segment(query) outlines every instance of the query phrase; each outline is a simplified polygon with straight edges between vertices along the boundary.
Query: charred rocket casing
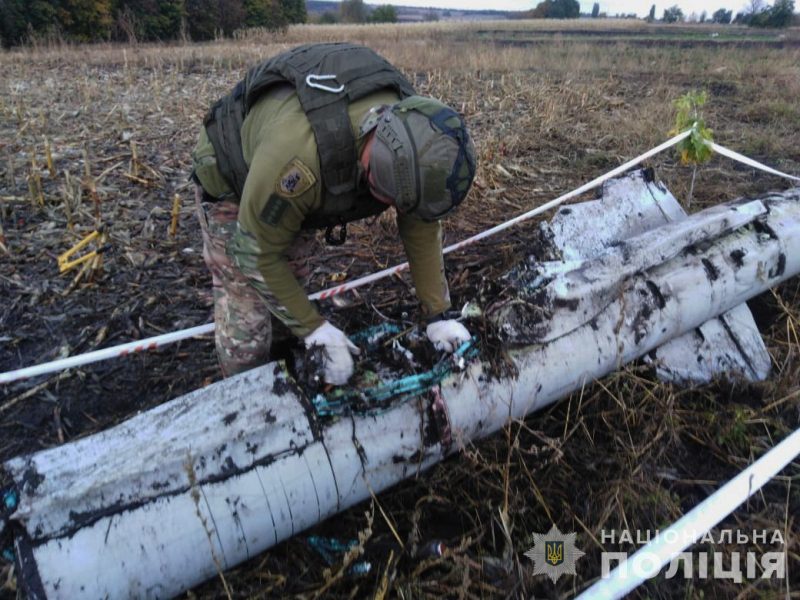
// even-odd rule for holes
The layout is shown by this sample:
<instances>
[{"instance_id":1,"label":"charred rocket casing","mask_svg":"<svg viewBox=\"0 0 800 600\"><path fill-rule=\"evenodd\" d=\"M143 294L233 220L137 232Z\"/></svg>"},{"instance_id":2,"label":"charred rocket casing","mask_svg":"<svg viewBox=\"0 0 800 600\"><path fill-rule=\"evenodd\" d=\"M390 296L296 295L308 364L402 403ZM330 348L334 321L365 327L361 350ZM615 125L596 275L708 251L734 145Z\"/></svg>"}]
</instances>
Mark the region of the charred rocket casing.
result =
<instances>
[{"instance_id":1,"label":"charred rocket casing","mask_svg":"<svg viewBox=\"0 0 800 600\"><path fill-rule=\"evenodd\" d=\"M670 233L670 250L658 258L643 240L607 260L638 266L633 269L605 269L598 280L594 303L565 301L588 272L542 271L543 288L530 290L530 300L517 302L498 317L515 327L523 327L529 314L512 308L538 301L553 327L537 323L539 341L510 350L517 376L490 379L487 366L478 360L417 397L400 399L378 412L322 420L281 363L272 363L175 399L104 432L56 448L10 460L3 465L15 482L18 501L10 518L20 582L32 598L150 598L174 596L217 573L216 562L225 570L431 465L470 442L495 432L510 419L522 418L800 272L800 188L746 203L736 202L688 217L681 225L683 234Z\"/></svg>"}]
</instances>

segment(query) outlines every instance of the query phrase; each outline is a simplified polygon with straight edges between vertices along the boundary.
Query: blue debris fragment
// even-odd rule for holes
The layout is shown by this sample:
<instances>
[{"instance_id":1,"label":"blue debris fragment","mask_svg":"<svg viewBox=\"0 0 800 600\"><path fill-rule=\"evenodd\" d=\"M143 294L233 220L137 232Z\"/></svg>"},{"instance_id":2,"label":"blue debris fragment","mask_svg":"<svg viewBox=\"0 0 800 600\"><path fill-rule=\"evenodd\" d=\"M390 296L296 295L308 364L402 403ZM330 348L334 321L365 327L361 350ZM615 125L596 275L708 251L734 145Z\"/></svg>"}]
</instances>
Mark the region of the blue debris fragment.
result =
<instances>
[{"instance_id":1,"label":"blue debris fragment","mask_svg":"<svg viewBox=\"0 0 800 600\"><path fill-rule=\"evenodd\" d=\"M348 572L350 575L354 575L359 576L368 574L371 570L372 566L370 562L366 561L362 561L352 565Z\"/></svg>"},{"instance_id":2,"label":"blue debris fragment","mask_svg":"<svg viewBox=\"0 0 800 600\"><path fill-rule=\"evenodd\" d=\"M338 555L342 555L353 548L358 544L357 540L349 540L344 542L334 538L315 536L310 536L305 539L313 549L318 552L329 567L339 561ZM368 574L371 571L372 565L369 561L360 561L350 566L347 572L349 575L360 576Z\"/></svg>"},{"instance_id":3,"label":"blue debris fragment","mask_svg":"<svg viewBox=\"0 0 800 600\"><path fill-rule=\"evenodd\" d=\"M329 566L337 562L336 554L343 554L357 545L357 540L352 540L343 542L335 538L331 538L316 536L308 536L307 541L312 548L319 553Z\"/></svg>"},{"instance_id":4,"label":"blue debris fragment","mask_svg":"<svg viewBox=\"0 0 800 600\"><path fill-rule=\"evenodd\" d=\"M14 489L3 492L2 491L3 505L7 512L11 512L15 510L17 506L19 501L19 497L17 492Z\"/></svg>"}]
</instances>

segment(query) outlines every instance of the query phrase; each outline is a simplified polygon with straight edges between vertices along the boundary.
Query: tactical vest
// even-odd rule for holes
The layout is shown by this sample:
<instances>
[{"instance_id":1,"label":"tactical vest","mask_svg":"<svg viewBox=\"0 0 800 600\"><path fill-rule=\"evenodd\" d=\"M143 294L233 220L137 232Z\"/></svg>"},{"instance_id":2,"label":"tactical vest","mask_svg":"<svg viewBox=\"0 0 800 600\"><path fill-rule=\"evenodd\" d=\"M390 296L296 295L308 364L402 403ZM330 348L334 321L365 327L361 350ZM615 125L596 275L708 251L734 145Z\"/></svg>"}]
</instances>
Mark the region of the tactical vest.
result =
<instances>
[{"instance_id":1,"label":"tactical vest","mask_svg":"<svg viewBox=\"0 0 800 600\"><path fill-rule=\"evenodd\" d=\"M301 105L308 119L317 144L322 182L322 208L304 219L303 228L329 228L382 212L388 206L372 198L366 190L360 190L358 185L357 152L348 111L349 103L383 89L393 89L402 99L415 94L414 89L401 73L387 61L368 48L348 43L324 43L303 45L276 56L250 69L233 91L214 104L205 117L204 124L216 155L217 167L237 196L241 198L248 170L242 151L241 128L246 115L257 100L275 84L288 83L293 85Z\"/></svg>"}]
</instances>

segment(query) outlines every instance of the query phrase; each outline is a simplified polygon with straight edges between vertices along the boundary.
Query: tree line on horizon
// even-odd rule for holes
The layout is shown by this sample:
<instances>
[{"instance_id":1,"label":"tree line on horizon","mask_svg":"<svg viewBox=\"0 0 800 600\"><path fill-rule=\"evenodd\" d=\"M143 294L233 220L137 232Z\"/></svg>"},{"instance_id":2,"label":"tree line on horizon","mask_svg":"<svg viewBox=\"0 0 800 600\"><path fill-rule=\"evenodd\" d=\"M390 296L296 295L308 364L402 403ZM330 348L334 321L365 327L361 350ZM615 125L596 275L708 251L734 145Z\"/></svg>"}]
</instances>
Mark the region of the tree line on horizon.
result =
<instances>
[{"instance_id":1,"label":"tree line on horizon","mask_svg":"<svg viewBox=\"0 0 800 600\"><path fill-rule=\"evenodd\" d=\"M720 8L709 17L705 11L699 15L692 15L691 21L724 24L732 23L760 27L789 27L797 17L794 13L794 0L776 0L774 5L767 4L762 0L750 0L747 9L733 17L733 11ZM591 13L585 14L580 12L580 6L578 0L543 0L530 10L513 14L513 18L526 19L576 19L580 17L605 18L606 14L601 12L599 2L594 2ZM680 7L674 5L664 9L660 22L673 23L686 22L687 18ZM656 5L653 4L645 20L649 22L657 22ZM616 17L637 19L636 13L625 15L616 15Z\"/></svg>"},{"instance_id":2,"label":"tree line on horizon","mask_svg":"<svg viewBox=\"0 0 800 600\"><path fill-rule=\"evenodd\" d=\"M274 31L283 30L289 25L308 21L306 0L0 0L0 41L5 48L33 41L51 38L82 42L117 41L130 42L187 39L200 41L232 36L235 31L248 28L263 28ZM364 0L342 0L337 13L327 13L317 20L323 23L347 22L354 23L384 23L398 21L396 8L389 4L375 7L365 5Z\"/></svg>"},{"instance_id":3,"label":"tree line on horizon","mask_svg":"<svg viewBox=\"0 0 800 600\"><path fill-rule=\"evenodd\" d=\"M732 23L757 27L774 28L781 28L790 26L797 17L794 13L794 0L776 0L774 5L769 5L761 0L750 0L747 9L733 16L733 11L720 8L709 17L704 10L699 16L695 15L689 20L702 23L707 22L723 24L728 24ZM676 4L664 10L661 21L667 23L679 23L687 20L682 10ZM655 5L652 5L647 21L655 21Z\"/></svg>"},{"instance_id":4,"label":"tree line on horizon","mask_svg":"<svg viewBox=\"0 0 800 600\"><path fill-rule=\"evenodd\" d=\"M112 41L153 41L186 38L199 41L213 39L218 36L231 36L235 30L250 27L262 27L272 30L283 29L290 24L306 22L307 17L305 0L0 0L0 39L4 47L14 46L33 39L51 36L83 42Z\"/></svg>"}]
</instances>

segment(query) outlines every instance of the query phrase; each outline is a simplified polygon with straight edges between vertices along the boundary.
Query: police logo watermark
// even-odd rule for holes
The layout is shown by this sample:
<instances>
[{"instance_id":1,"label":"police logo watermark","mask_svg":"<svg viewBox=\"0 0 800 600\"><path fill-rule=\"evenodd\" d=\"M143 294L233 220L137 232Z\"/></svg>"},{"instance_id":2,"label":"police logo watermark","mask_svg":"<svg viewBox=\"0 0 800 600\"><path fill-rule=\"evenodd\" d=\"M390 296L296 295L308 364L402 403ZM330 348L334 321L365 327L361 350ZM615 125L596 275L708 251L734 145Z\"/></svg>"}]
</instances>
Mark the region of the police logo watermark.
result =
<instances>
[{"instance_id":1,"label":"police logo watermark","mask_svg":"<svg viewBox=\"0 0 800 600\"><path fill-rule=\"evenodd\" d=\"M563 534L554 524L546 534L533 534L534 547L523 554L534 561L534 575L545 574L555 583L561 575L576 575L576 561L586 553L575 547L576 533Z\"/></svg>"}]
</instances>

